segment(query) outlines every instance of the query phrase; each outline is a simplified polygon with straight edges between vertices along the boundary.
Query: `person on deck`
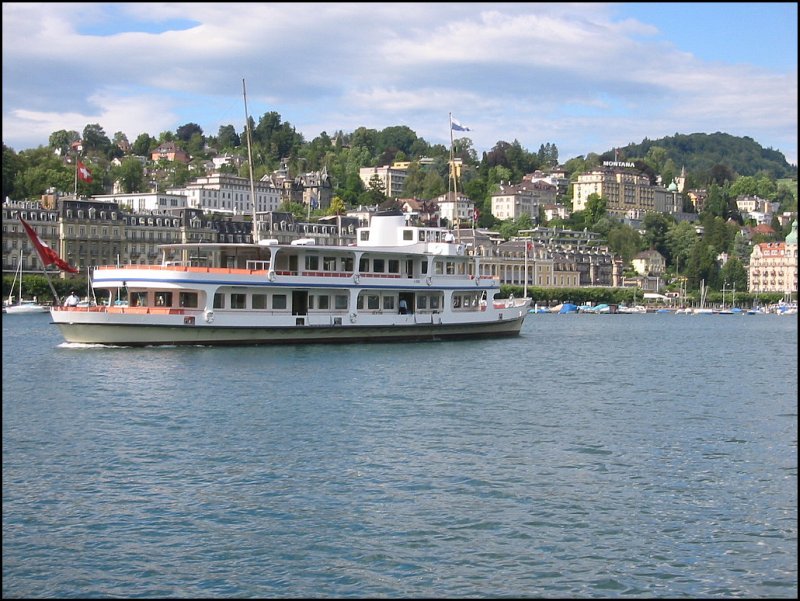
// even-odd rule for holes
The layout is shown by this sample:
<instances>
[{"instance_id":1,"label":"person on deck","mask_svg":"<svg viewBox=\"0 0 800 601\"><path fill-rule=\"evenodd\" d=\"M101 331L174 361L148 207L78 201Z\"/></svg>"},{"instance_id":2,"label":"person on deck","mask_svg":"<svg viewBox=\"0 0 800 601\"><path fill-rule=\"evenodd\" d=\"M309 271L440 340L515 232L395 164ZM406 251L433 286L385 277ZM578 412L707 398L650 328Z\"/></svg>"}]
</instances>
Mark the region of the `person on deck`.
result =
<instances>
[{"instance_id":1,"label":"person on deck","mask_svg":"<svg viewBox=\"0 0 800 601\"><path fill-rule=\"evenodd\" d=\"M76 294L75 291L71 291L70 295L66 298L65 302L65 306L71 307L75 307L77 306L79 302L79 298Z\"/></svg>"}]
</instances>

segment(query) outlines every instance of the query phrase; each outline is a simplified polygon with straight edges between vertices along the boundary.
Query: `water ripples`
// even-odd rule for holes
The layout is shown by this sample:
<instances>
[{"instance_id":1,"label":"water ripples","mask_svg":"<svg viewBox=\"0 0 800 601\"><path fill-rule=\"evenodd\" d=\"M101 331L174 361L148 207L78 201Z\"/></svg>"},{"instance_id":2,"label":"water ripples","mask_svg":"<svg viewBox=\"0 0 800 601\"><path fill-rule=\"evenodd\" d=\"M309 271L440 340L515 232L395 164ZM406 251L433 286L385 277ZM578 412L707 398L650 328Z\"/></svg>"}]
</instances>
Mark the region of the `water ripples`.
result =
<instances>
[{"instance_id":1,"label":"water ripples","mask_svg":"<svg viewBox=\"0 0 800 601\"><path fill-rule=\"evenodd\" d=\"M63 348L49 326L31 318L17 331L4 319L3 440L3 592L5 597L645 597L794 598L797 594L797 493L796 324L767 316L736 319L694 319L689 316L531 316L518 340L327 347L132 349ZM776 360L759 363L751 378L743 376L744 364L765 352ZM735 347L744 337L751 348Z\"/></svg>"}]
</instances>

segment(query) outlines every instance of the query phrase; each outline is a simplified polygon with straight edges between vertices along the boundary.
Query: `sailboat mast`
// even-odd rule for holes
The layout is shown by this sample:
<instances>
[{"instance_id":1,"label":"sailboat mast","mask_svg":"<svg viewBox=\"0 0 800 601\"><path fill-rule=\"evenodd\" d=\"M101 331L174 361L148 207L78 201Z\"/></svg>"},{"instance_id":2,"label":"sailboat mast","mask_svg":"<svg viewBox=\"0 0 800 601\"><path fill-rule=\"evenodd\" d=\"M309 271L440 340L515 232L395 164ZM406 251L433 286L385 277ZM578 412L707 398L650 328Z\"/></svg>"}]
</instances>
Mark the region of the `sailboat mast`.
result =
<instances>
[{"instance_id":1,"label":"sailboat mast","mask_svg":"<svg viewBox=\"0 0 800 601\"><path fill-rule=\"evenodd\" d=\"M243 92L246 127L249 171L252 208L252 234L253 242L257 244L259 241L259 233L256 218L257 214L253 164L251 144L251 137L249 116L247 108L246 91L245 79L243 77Z\"/></svg>"}]
</instances>

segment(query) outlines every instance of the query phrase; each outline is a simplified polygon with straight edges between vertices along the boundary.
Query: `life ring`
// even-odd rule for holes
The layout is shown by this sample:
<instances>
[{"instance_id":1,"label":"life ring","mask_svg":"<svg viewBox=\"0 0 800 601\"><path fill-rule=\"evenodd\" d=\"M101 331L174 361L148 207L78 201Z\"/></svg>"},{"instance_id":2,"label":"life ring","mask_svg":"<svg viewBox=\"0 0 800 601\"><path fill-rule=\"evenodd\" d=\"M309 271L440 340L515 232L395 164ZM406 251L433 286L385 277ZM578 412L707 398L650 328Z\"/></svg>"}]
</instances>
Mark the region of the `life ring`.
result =
<instances>
[{"instance_id":1,"label":"life ring","mask_svg":"<svg viewBox=\"0 0 800 601\"><path fill-rule=\"evenodd\" d=\"M353 274L353 280L355 284L359 284L360 280L360 276L358 273L354 273L356 274Z\"/></svg>"},{"instance_id":2,"label":"life ring","mask_svg":"<svg viewBox=\"0 0 800 601\"><path fill-rule=\"evenodd\" d=\"M461 244L458 244L456 247L456 251L457 255L463 255L465 251L465 245Z\"/></svg>"},{"instance_id":3,"label":"life ring","mask_svg":"<svg viewBox=\"0 0 800 601\"><path fill-rule=\"evenodd\" d=\"M268 278L270 282L274 282L276 278L276 275L274 271L270 271L268 274Z\"/></svg>"},{"instance_id":4,"label":"life ring","mask_svg":"<svg viewBox=\"0 0 800 601\"><path fill-rule=\"evenodd\" d=\"M351 323L355 323L357 318L357 314L355 312L351 312L349 316L350 320Z\"/></svg>"},{"instance_id":5,"label":"life ring","mask_svg":"<svg viewBox=\"0 0 800 601\"><path fill-rule=\"evenodd\" d=\"M214 312L209 310L206 310L204 314L205 320L208 324L213 323L214 319Z\"/></svg>"},{"instance_id":6,"label":"life ring","mask_svg":"<svg viewBox=\"0 0 800 601\"><path fill-rule=\"evenodd\" d=\"M426 284L429 286L433 285L432 284L432 280L431 276L427 276L426 279Z\"/></svg>"}]
</instances>

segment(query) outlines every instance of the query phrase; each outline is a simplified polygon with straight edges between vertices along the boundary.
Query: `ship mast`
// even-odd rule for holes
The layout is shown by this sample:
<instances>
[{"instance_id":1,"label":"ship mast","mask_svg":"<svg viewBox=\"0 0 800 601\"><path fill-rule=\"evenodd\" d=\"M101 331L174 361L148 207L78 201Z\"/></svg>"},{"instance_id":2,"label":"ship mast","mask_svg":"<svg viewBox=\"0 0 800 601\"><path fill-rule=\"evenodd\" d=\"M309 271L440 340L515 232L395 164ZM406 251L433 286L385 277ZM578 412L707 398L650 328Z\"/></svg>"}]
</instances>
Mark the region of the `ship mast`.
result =
<instances>
[{"instance_id":1,"label":"ship mast","mask_svg":"<svg viewBox=\"0 0 800 601\"><path fill-rule=\"evenodd\" d=\"M247 140L250 187L252 210L252 235L253 243L258 244L260 238L256 218L257 211L256 206L256 201L254 177L251 143L251 134L250 121L247 108L246 91L245 79L243 77L243 92Z\"/></svg>"},{"instance_id":2,"label":"ship mast","mask_svg":"<svg viewBox=\"0 0 800 601\"><path fill-rule=\"evenodd\" d=\"M452 113L449 113L450 146L448 192L449 195L451 188L450 184L452 181L452 188L453 194L452 198L454 210L453 215L455 221L458 221L458 203L457 184L454 157L454 141L453 132ZM458 242L460 242L460 225L457 230L458 238ZM450 226L451 230L455 224L451 222Z\"/></svg>"}]
</instances>

